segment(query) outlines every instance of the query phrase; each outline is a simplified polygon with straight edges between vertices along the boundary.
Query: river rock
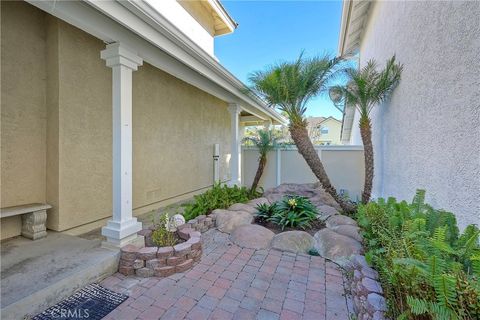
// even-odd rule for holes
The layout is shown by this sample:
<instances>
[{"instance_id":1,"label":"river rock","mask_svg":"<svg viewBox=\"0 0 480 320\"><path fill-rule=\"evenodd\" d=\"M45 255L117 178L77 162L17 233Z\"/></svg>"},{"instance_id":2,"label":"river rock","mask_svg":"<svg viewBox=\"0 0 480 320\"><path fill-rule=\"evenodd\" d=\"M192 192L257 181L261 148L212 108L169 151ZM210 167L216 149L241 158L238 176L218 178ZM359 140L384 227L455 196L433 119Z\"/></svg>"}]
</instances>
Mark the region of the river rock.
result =
<instances>
[{"instance_id":1,"label":"river rock","mask_svg":"<svg viewBox=\"0 0 480 320\"><path fill-rule=\"evenodd\" d=\"M319 205L318 207L317 205L318 211L319 213L318 218L323 221L327 220L328 218L339 213L337 209L331 206L325 205Z\"/></svg>"},{"instance_id":2,"label":"river rock","mask_svg":"<svg viewBox=\"0 0 480 320\"><path fill-rule=\"evenodd\" d=\"M229 207L228 210L233 211L244 211L248 212L253 215L257 213L258 210L254 207L246 204L240 203L236 203Z\"/></svg>"},{"instance_id":3,"label":"river rock","mask_svg":"<svg viewBox=\"0 0 480 320\"><path fill-rule=\"evenodd\" d=\"M352 225L341 225L329 228L337 233L347 236L360 242L362 242L364 238L360 235L359 231L360 231L359 227Z\"/></svg>"},{"instance_id":4,"label":"river rock","mask_svg":"<svg viewBox=\"0 0 480 320\"><path fill-rule=\"evenodd\" d=\"M269 205L270 203L268 199L264 197L260 197L262 198L259 198L251 200L247 203L248 205L254 207L255 209L258 205L265 204Z\"/></svg>"},{"instance_id":5,"label":"river rock","mask_svg":"<svg viewBox=\"0 0 480 320\"><path fill-rule=\"evenodd\" d=\"M288 251L296 253L306 253L314 247L315 241L311 235L306 232L302 231L288 231L277 234L273 239L272 244L273 248L284 251Z\"/></svg>"},{"instance_id":6,"label":"river rock","mask_svg":"<svg viewBox=\"0 0 480 320\"><path fill-rule=\"evenodd\" d=\"M335 227L342 225L350 225L357 226L357 225L356 221L351 218L344 215L333 215L327 219L326 224L327 228L333 229Z\"/></svg>"},{"instance_id":7,"label":"river rock","mask_svg":"<svg viewBox=\"0 0 480 320\"><path fill-rule=\"evenodd\" d=\"M342 266L348 265L350 262L350 257L355 254L358 254L362 252L362 247L361 243L351 238L337 233L332 230L326 228L319 231L314 235L315 241L315 247L318 251L320 255L333 261L337 263Z\"/></svg>"},{"instance_id":8,"label":"river rock","mask_svg":"<svg viewBox=\"0 0 480 320\"><path fill-rule=\"evenodd\" d=\"M231 233L233 230L242 225L247 225L252 223L254 219L252 214L245 211L233 211L220 209L216 209L211 213L214 213L216 217L216 221L217 227L219 231L227 233Z\"/></svg>"},{"instance_id":9,"label":"river rock","mask_svg":"<svg viewBox=\"0 0 480 320\"><path fill-rule=\"evenodd\" d=\"M269 248L273 238L275 234L268 229L262 226L254 224L247 225L242 225L234 229L230 236L230 240L234 243L241 247L245 248L256 249L256 250Z\"/></svg>"}]
</instances>

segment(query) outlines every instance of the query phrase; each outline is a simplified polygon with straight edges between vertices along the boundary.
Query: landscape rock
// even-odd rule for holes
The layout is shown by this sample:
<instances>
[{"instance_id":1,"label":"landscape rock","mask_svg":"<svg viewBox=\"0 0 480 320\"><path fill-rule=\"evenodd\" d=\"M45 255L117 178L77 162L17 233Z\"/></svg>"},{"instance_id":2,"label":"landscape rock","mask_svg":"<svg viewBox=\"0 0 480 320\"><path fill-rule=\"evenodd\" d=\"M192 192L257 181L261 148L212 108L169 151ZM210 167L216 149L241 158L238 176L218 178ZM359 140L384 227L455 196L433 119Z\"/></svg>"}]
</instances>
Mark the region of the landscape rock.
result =
<instances>
[{"instance_id":1,"label":"landscape rock","mask_svg":"<svg viewBox=\"0 0 480 320\"><path fill-rule=\"evenodd\" d=\"M351 218L344 215L333 215L327 219L326 224L327 228L333 229L335 227L342 225L350 225L357 226L357 224L355 220Z\"/></svg>"},{"instance_id":2,"label":"landscape rock","mask_svg":"<svg viewBox=\"0 0 480 320\"><path fill-rule=\"evenodd\" d=\"M250 213L253 215L254 215L258 212L257 211L256 207L253 207L253 206L241 203L238 203L234 204L227 209L230 211L245 211Z\"/></svg>"},{"instance_id":3,"label":"landscape rock","mask_svg":"<svg viewBox=\"0 0 480 320\"><path fill-rule=\"evenodd\" d=\"M242 225L238 227L231 233L230 238L231 241L239 246L244 248L259 249L264 249L269 248L273 238L275 235L272 231L262 226L254 224L247 225Z\"/></svg>"},{"instance_id":4,"label":"landscape rock","mask_svg":"<svg viewBox=\"0 0 480 320\"><path fill-rule=\"evenodd\" d=\"M216 222L218 230L222 232L230 234L233 230L242 225L248 225L252 223L254 219L252 214L245 211L232 211L220 209L217 209L212 212L216 214Z\"/></svg>"},{"instance_id":5,"label":"landscape rock","mask_svg":"<svg viewBox=\"0 0 480 320\"><path fill-rule=\"evenodd\" d=\"M278 193L272 193L266 196L266 197L269 201L271 203L277 202L281 200L283 197L283 195Z\"/></svg>"},{"instance_id":6,"label":"landscape rock","mask_svg":"<svg viewBox=\"0 0 480 320\"><path fill-rule=\"evenodd\" d=\"M387 311L387 305L386 301L384 297L376 293L369 293L367 299L367 308L370 313L373 313L377 311Z\"/></svg>"},{"instance_id":7,"label":"landscape rock","mask_svg":"<svg viewBox=\"0 0 480 320\"><path fill-rule=\"evenodd\" d=\"M337 233L347 236L360 242L364 241L363 240L363 237L359 234L360 229L359 227L352 225L341 225L329 228Z\"/></svg>"},{"instance_id":8,"label":"landscape rock","mask_svg":"<svg viewBox=\"0 0 480 320\"><path fill-rule=\"evenodd\" d=\"M272 244L273 248L284 251L288 251L296 253L307 253L310 249L314 247L315 241L311 235L306 232L302 231L288 231L277 234L273 239Z\"/></svg>"},{"instance_id":9,"label":"landscape rock","mask_svg":"<svg viewBox=\"0 0 480 320\"><path fill-rule=\"evenodd\" d=\"M370 292L381 294L383 294L383 290L381 287L380 283L370 278L366 277L365 276L362 280L362 285Z\"/></svg>"},{"instance_id":10,"label":"landscape rock","mask_svg":"<svg viewBox=\"0 0 480 320\"><path fill-rule=\"evenodd\" d=\"M284 196L289 195L297 195L307 197L315 206L319 207L323 205L329 206L334 208L338 211L341 211L341 207L337 203L330 194L326 193L319 183L302 184L286 183L287 184L282 184L274 188L269 189L264 192L264 197L268 199L272 203L281 200Z\"/></svg>"},{"instance_id":11,"label":"landscape rock","mask_svg":"<svg viewBox=\"0 0 480 320\"><path fill-rule=\"evenodd\" d=\"M270 202L267 198L263 197L259 198L257 198L249 201L247 204L248 205L254 208L255 208L259 205L264 204L270 204Z\"/></svg>"},{"instance_id":12,"label":"landscape rock","mask_svg":"<svg viewBox=\"0 0 480 320\"><path fill-rule=\"evenodd\" d=\"M379 275L377 271L369 267L367 267L362 269L361 268L361 272L364 276L374 280L378 279Z\"/></svg>"},{"instance_id":13,"label":"landscape rock","mask_svg":"<svg viewBox=\"0 0 480 320\"><path fill-rule=\"evenodd\" d=\"M353 266L358 269L364 268L369 266L366 260L365 256L361 255L353 255L351 261L352 259Z\"/></svg>"},{"instance_id":14,"label":"landscape rock","mask_svg":"<svg viewBox=\"0 0 480 320\"><path fill-rule=\"evenodd\" d=\"M363 249L361 243L351 238L337 233L327 228L319 231L314 235L315 241L315 247L318 251L320 255L333 261L337 263L342 266L348 265L350 261L349 260L352 255L361 253Z\"/></svg>"},{"instance_id":15,"label":"landscape rock","mask_svg":"<svg viewBox=\"0 0 480 320\"><path fill-rule=\"evenodd\" d=\"M325 205L319 205L317 206L319 213L318 218L323 221L327 220L330 217L339 213L337 209L331 206Z\"/></svg>"}]
</instances>

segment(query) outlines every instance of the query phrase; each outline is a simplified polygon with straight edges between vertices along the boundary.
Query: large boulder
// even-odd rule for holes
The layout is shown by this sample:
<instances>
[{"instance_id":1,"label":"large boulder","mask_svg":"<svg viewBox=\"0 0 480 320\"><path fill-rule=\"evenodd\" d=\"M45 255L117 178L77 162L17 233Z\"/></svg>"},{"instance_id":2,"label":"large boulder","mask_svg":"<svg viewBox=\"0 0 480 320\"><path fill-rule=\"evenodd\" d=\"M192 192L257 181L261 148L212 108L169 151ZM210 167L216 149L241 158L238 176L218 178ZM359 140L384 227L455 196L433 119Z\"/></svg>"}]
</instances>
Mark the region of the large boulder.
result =
<instances>
[{"instance_id":1,"label":"large boulder","mask_svg":"<svg viewBox=\"0 0 480 320\"><path fill-rule=\"evenodd\" d=\"M314 235L315 241L315 247L320 255L333 261L337 263L342 266L345 266L349 264L350 256L361 253L363 249L361 243L347 236L339 234L332 230L326 228L319 231Z\"/></svg>"},{"instance_id":2,"label":"large boulder","mask_svg":"<svg viewBox=\"0 0 480 320\"><path fill-rule=\"evenodd\" d=\"M331 229L341 225L350 225L357 226L357 225L356 221L349 217L342 215L333 215L326 220L326 226Z\"/></svg>"},{"instance_id":3,"label":"large boulder","mask_svg":"<svg viewBox=\"0 0 480 320\"><path fill-rule=\"evenodd\" d=\"M264 204L270 205L270 201L267 198L263 197L260 198L257 198L249 201L247 204L255 208L259 205Z\"/></svg>"},{"instance_id":4,"label":"large boulder","mask_svg":"<svg viewBox=\"0 0 480 320\"><path fill-rule=\"evenodd\" d=\"M272 244L272 248L278 249L283 251L287 251L297 253L306 253L314 247L315 241L311 235L306 232L302 231L288 231L277 234L273 239Z\"/></svg>"},{"instance_id":5,"label":"large boulder","mask_svg":"<svg viewBox=\"0 0 480 320\"><path fill-rule=\"evenodd\" d=\"M236 203L229 207L228 210L233 211L244 211L254 215L256 214L258 210L254 207L253 206L241 203Z\"/></svg>"},{"instance_id":6,"label":"large boulder","mask_svg":"<svg viewBox=\"0 0 480 320\"><path fill-rule=\"evenodd\" d=\"M284 196L289 195L297 195L307 197L314 205L318 207L324 205L332 207L340 211L341 208L331 195L326 192L319 183L299 184L289 183L285 183L287 184L282 184L274 188L269 189L265 191L263 196L268 199L272 203L281 200Z\"/></svg>"},{"instance_id":7,"label":"large boulder","mask_svg":"<svg viewBox=\"0 0 480 320\"><path fill-rule=\"evenodd\" d=\"M318 218L323 221L327 220L328 218L339 213L337 209L331 206L325 205L319 205L321 206L317 206L318 210L319 213Z\"/></svg>"},{"instance_id":8,"label":"large boulder","mask_svg":"<svg viewBox=\"0 0 480 320\"><path fill-rule=\"evenodd\" d=\"M275 234L268 229L262 226L254 224L248 225L242 225L236 228L230 235L230 240L237 245L244 248L259 249L264 249L269 248L272 240Z\"/></svg>"},{"instance_id":9,"label":"large boulder","mask_svg":"<svg viewBox=\"0 0 480 320\"><path fill-rule=\"evenodd\" d=\"M216 215L216 224L219 231L227 233L231 233L233 230L242 225L247 225L252 223L254 219L253 215L248 212L244 211L234 211L219 209L217 209L211 212Z\"/></svg>"},{"instance_id":10,"label":"large boulder","mask_svg":"<svg viewBox=\"0 0 480 320\"><path fill-rule=\"evenodd\" d=\"M271 203L277 202L281 200L284 196L283 194L277 193L271 193L267 195L264 195L270 202Z\"/></svg>"},{"instance_id":11,"label":"large boulder","mask_svg":"<svg viewBox=\"0 0 480 320\"><path fill-rule=\"evenodd\" d=\"M342 235L348 236L349 237L362 243L363 239L359 232L360 228L356 226L352 225L339 225L331 228L330 229Z\"/></svg>"}]
</instances>

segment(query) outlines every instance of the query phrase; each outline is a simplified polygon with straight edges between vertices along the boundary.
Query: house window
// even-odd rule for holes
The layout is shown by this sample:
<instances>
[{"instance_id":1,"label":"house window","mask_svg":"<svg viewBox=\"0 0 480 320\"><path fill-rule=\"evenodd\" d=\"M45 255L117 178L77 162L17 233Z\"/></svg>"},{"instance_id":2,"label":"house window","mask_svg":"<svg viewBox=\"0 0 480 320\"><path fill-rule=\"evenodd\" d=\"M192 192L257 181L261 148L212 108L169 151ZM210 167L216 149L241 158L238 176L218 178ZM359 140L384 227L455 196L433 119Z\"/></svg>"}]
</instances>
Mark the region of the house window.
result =
<instances>
[{"instance_id":1,"label":"house window","mask_svg":"<svg viewBox=\"0 0 480 320\"><path fill-rule=\"evenodd\" d=\"M327 127L321 127L321 134L328 134L329 132L329 128Z\"/></svg>"}]
</instances>

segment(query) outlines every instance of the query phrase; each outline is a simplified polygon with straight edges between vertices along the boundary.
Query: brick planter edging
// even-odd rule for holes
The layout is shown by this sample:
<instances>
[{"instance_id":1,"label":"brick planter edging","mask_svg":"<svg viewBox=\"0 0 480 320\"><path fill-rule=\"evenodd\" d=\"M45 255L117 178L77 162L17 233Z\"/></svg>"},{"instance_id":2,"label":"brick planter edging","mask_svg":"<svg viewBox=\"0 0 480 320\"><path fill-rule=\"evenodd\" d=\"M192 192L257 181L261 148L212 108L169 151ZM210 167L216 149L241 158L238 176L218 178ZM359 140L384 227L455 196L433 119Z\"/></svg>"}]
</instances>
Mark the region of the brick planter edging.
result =
<instances>
[{"instance_id":1,"label":"brick planter edging","mask_svg":"<svg viewBox=\"0 0 480 320\"><path fill-rule=\"evenodd\" d=\"M124 275L136 275L142 277L167 277L176 273L184 272L192 268L194 264L200 261L202 254L202 244L201 233L215 226L215 215L207 216L202 215L177 228L177 233L179 237L185 241L174 246L164 247L158 247L153 244L151 237L153 230L149 229L143 229L138 233L145 237L145 247L140 248L134 245L127 245L121 248L121 254L118 272Z\"/></svg>"},{"instance_id":2,"label":"brick planter edging","mask_svg":"<svg viewBox=\"0 0 480 320\"><path fill-rule=\"evenodd\" d=\"M358 320L381 320L385 319L385 313L387 310L387 304L383 294L383 290L379 281L378 280L378 272L369 266L363 255L355 255L351 257L349 268L346 268L354 274L350 282L350 290L353 297L353 307Z\"/></svg>"}]
</instances>

